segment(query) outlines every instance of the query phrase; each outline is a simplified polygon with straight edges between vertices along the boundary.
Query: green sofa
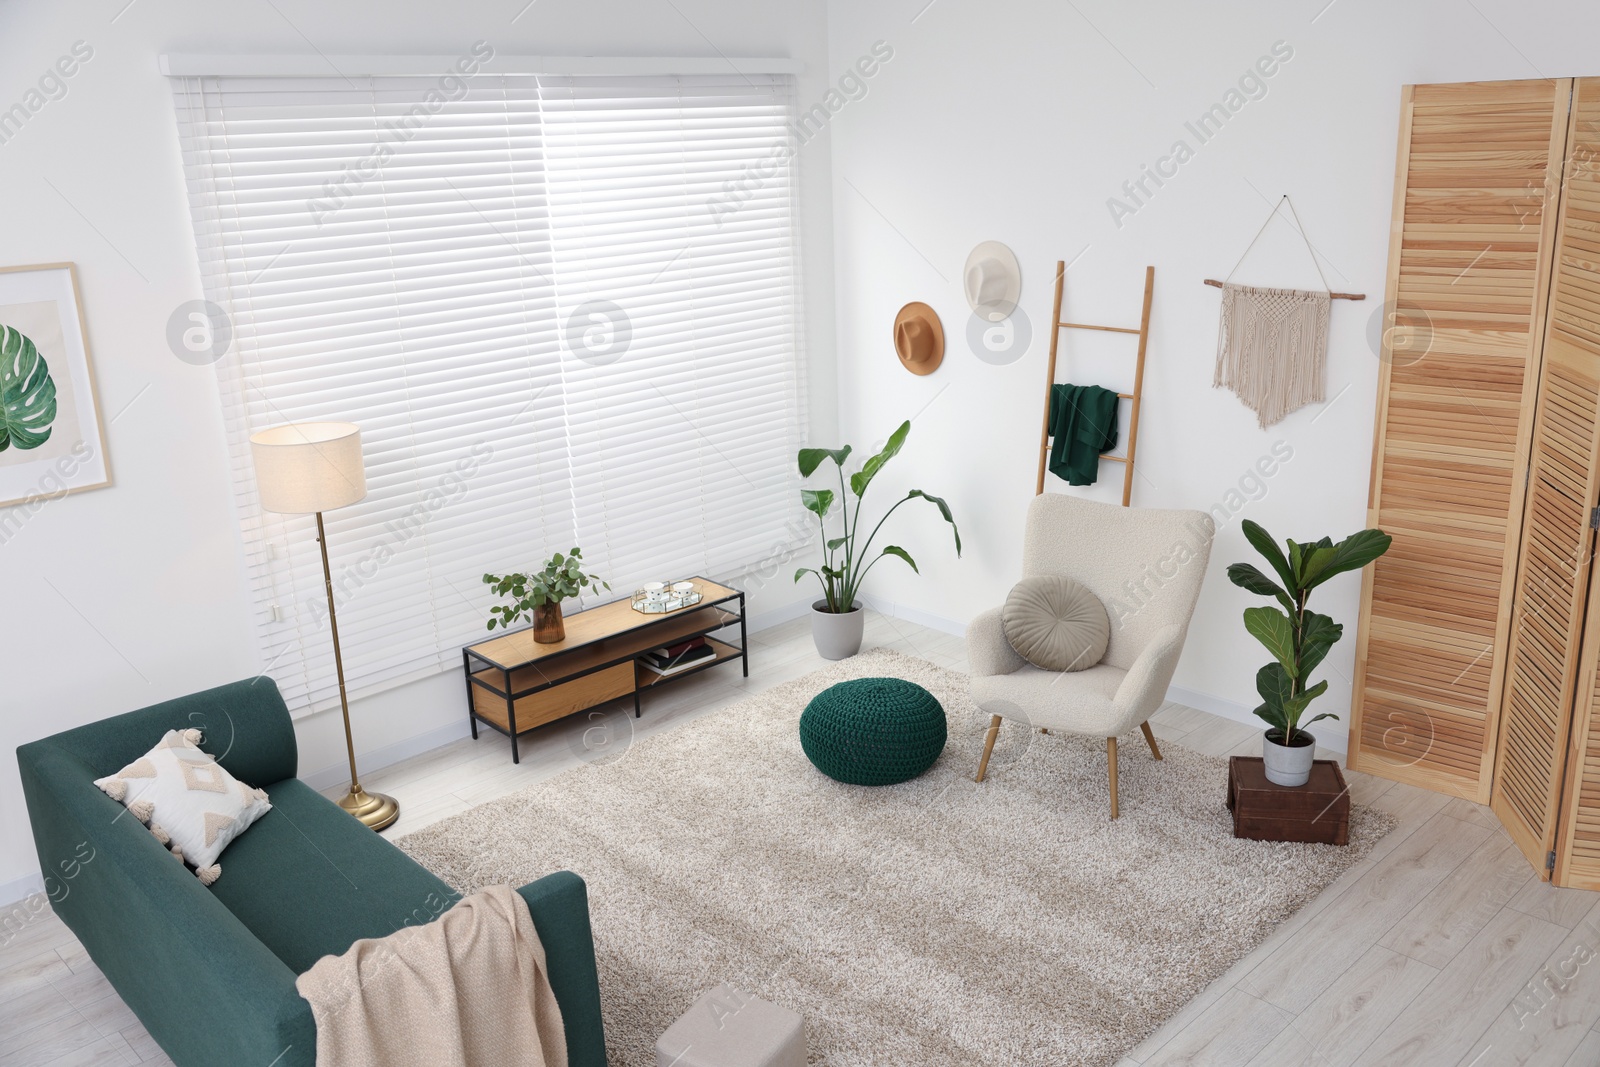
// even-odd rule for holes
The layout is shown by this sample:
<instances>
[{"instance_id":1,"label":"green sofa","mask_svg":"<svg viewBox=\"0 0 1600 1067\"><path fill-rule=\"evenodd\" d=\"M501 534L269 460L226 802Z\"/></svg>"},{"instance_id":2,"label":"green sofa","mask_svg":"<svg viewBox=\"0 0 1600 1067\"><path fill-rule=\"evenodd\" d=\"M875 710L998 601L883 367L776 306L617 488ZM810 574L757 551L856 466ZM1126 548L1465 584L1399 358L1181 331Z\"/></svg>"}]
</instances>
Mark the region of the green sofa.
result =
<instances>
[{"instance_id":1,"label":"green sofa","mask_svg":"<svg viewBox=\"0 0 1600 1067\"><path fill-rule=\"evenodd\" d=\"M304 1067L316 1063L316 1030L309 1004L296 993L295 978L325 954L342 954L356 939L378 937L434 917L457 899L446 884L297 778L297 747L289 713L273 681L261 676L120 715L19 747L17 756L41 869L51 880L55 910L159 1044L179 1067L245 1064ZM144 754L168 729L202 728L205 747L239 780L266 789L274 806L220 857L224 875L208 889L121 806L91 784ZM572 872L556 872L520 888L545 949L549 977L562 1012L572 1067L604 1067L606 1060L596 968L584 881Z\"/></svg>"}]
</instances>

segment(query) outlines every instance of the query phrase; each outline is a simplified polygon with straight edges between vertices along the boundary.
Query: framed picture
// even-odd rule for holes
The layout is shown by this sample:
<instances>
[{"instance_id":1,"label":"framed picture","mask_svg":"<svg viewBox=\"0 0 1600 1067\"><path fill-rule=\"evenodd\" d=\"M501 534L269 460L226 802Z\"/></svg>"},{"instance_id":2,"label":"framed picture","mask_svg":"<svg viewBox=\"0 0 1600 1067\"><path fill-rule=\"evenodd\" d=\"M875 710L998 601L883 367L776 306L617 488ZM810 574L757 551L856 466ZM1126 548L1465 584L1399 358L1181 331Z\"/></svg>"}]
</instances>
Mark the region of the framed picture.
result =
<instances>
[{"instance_id":1,"label":"framed picture","mask_svg":"<svg viewBox=\"0 0 1600 1067\"><path fill-rule=\"evenodd\" d=\"M112 484L89 347L73 263L0 268L0 507L8 507Z\"/></svg>"}]
</instances>

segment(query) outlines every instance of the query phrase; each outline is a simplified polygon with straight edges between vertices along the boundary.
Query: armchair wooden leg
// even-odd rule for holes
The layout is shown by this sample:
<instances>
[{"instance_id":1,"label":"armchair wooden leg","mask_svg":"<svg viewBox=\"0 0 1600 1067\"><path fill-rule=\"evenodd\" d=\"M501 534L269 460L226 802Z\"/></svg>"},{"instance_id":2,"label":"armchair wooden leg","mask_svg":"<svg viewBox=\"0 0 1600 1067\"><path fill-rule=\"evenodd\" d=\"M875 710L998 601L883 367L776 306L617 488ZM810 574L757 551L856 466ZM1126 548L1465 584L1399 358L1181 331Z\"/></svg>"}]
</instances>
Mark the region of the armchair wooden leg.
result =
<instances>
[{"instance_id":1,"label":"armchair wooden leg","mask_svg":"<svg viewBox=\"0 0 1600 1067\"><path fill-rule=\"evenodd\" d=\"M1117 739L1113 737L1108 737L1107 744L1109 778L1110 808L1111 817L1114 821L1119 816L1118 795Z\"/></svg>"},{"instance_id":2,"label":"armchair wooden leg","mask_svg":"<svg viewBox=\"0 0 1600 1067\"><path fill-rule=\"evenodd\" d=\"M1148 722L1141 723L1141 730L1154 758L1159 761L1163 759L1162 755L1158 747L1156 739Z\"/></svg>"},{"instance_id":3,"label":"armchair wooden leg","mask_svg":"<svg viewBox=\"0 0 1600 1067\"><path fill-rule=\"evenodd\" d=\"M1002 720L1001 716L993 715L988 730L976 778L976 782L983 782L986 771Z\"/></svg>"}]
</instances>

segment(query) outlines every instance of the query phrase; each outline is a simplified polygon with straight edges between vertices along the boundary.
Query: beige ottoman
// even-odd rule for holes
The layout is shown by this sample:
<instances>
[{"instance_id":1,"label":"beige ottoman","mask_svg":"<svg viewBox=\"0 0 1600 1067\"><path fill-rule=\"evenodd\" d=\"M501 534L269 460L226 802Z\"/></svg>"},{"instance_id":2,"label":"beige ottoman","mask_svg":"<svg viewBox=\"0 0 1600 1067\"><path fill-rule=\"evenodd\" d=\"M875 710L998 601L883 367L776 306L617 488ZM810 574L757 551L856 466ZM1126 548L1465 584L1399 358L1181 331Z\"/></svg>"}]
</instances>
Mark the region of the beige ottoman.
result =
<instances>
[{"instance_id":1,"label":"beige ottoman","mask_svg":"<svg viewBox=\"0 0 1600 1067\"><path fill-rule=\"evenodd\" d=\"M807 1057L803 1018L791 1010L763 1001L723 983L700 997L656 1042L657 1067L806 1067Z\"/></svg>"}]
</instances>

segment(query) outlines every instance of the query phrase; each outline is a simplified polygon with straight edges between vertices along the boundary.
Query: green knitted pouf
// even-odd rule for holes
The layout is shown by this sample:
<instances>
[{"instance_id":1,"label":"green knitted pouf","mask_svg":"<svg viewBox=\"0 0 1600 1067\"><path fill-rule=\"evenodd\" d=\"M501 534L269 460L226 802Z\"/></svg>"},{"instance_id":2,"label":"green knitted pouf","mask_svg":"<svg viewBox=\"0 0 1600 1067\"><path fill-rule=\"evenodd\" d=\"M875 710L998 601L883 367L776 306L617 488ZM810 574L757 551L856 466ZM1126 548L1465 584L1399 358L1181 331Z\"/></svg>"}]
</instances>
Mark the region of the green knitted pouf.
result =
<instances>
[{"instance_id":1,"label":"green knitted pouf","mask_svg":"<svg viewBox=\"0 0 1600 1067\"><path fill-rule=\"evenodd\" d=\"M799 734L803 751L818 770L839 782L873 786L903 782L921 775L937 760L948 738L944 708L927 690L903 679L875 677L837 683L816 696L800 717Z\"/></svg>"}]
</instances>

